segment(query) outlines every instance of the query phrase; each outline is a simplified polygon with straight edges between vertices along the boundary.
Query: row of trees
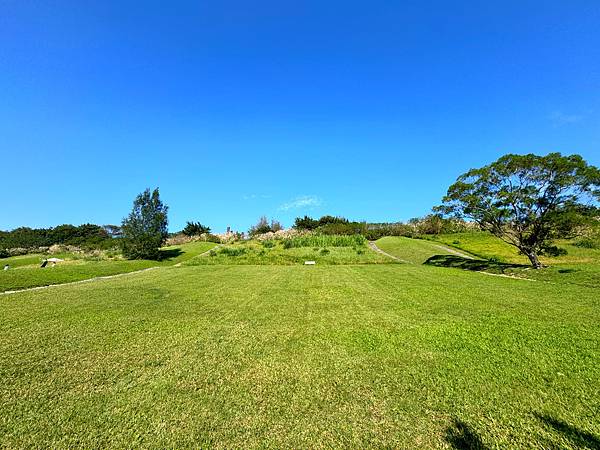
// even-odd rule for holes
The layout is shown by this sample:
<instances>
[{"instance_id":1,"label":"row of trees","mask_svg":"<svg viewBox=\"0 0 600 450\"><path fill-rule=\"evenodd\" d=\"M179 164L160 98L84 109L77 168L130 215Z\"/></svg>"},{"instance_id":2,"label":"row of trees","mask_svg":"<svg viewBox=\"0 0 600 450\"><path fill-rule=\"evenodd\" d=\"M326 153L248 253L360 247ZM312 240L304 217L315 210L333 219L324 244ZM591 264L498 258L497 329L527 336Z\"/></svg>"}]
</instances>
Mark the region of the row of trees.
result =
<instances>
[{"instance_id":1,"label":"row of trees","mask_svg":"<svg viewBox=\"0 0 600 450\"><path fill-rule=\"evenodd\" d=\"M101 226L92 224L85 224L78 226L66 224L51 228L35 229L24 227L18 228L11 231L0 231L0 249L21 248L30 248L49 247L56 244L77 246L84 248L101 248L110 245L112 238L120 236L121 232L120 227L112 225Z\"/></svg>"},{"instance_id":2,"label":"row of trees","mask_svg":"<svg viewBox=\"0 0 600 450\"><path fill-rule=\"evenodd\" d=\"M462 220L444 218L440 215L436 214L431 214L424 217L411 219L406 223L399 222L393 223L374 223L351 221L343 217L326 215L318 219L314 219L308 216L300 217L296 218L293 227L298 230L304 230L315 231L324 234L339 234L343 235L360 234L371 240L374 240L384 236L409 236L460 232L471 228L471 225Z\"/></svg>"}]
</instances>

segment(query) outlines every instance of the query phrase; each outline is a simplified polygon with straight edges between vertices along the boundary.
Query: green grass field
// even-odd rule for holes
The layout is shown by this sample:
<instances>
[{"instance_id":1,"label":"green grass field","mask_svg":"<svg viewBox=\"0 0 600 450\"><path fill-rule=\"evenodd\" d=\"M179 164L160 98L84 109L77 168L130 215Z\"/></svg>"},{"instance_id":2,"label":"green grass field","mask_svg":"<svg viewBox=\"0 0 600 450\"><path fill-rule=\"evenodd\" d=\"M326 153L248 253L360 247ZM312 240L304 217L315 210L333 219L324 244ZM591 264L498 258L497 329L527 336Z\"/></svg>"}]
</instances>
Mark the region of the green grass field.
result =
<instances>
[{"instance_id":1,"label":"green grass field","mask_svg":"<svg viewBox=\"0 0 600 450\"><path fill-rule=\"evenodd\" d=\"M435 255L451 255L461 251L455 251L451 248L447 246L424 240L401 237L385 237L380 239L376 242L377 246L384 251L401 259L410 263L417 264L423 264L431 257ZM468 253L464 252L465 255L472 256Z\"/></svg>"},{"instance_id":2,"label":"green grass field","mask_svg":"<svg viewBox=\"0 0 600 450\"><path fill-rule=\"evenodd\" d=\"M526 265L526 267L508 267L503 273L549 282L576 284L593 287L600 286L600 249L589 249L575 246L572 241L560 240L556 242L557 246L567 251L566 255L555 257L540 257L541 261L548 266L541 270L530 270L528 259L524 256L519 254L516 248L487 233L477 232L433 236L433 240L442 244L453 247L485 259L491 258L500 262Z\"/></svg>"},{"instance_id":3,"label":"green grass field","mask_svg":"<svg viewBox=\"0 0 600 450\"><path fill-rule=\"evenodd\" d=\"M163 248L164 259L159 261L112 259L84 258L71 254L52 255L66 260L53 267L49 266L43 269L39 267L42 260L49 255L27 255L2 259L0 261L2 265L9 264L11 269L4 271L0 271L0 292L78 281L103 276L108 276L135 271L157 266L171 265L186 261L214 247L215 244L207 242L193 242L179 246Z\"/></svg>"},{"instance_id":4,"label":"green grass field","mask_svg":"<svg viewBox=\"0 0 600 450\"><path fill-rule=\"evenodd\" d=\"M371 249L359 255L352 246L340 251L354 254L346 264L319 262L314 266L275 264L265 253L257 263L203 263L214 258L236 258L242 256L197 256L178 267L163 264L159 269L112 279L0 296L0 447L103 448L293 447L506 448L597 448L600 444L600 326L600 286L520 280L421 264L443 250L429 242L385 237L377 245L410 261L405 264L371 264ZM285 250L320 252L308 248ZM332 251L323 257L337 258Z\"/></svg>"},{"instance_id":5,"label":"green grass field","mask_svg":"<svg viewBox=\"0 0 600 450\"><path fill-rule=\"evenodd\" d=\"M306 261L314 261L319 265L370 264L397 263L393 259L372 251L365 245L341 247L334 246L322 247L302 247L284 248L282 241L269 244L262 244L258 242L252 241L222 246L206 256L191 259L184 264L189 265L295 265L302 264Z\"/></svg>"}]
</instances>

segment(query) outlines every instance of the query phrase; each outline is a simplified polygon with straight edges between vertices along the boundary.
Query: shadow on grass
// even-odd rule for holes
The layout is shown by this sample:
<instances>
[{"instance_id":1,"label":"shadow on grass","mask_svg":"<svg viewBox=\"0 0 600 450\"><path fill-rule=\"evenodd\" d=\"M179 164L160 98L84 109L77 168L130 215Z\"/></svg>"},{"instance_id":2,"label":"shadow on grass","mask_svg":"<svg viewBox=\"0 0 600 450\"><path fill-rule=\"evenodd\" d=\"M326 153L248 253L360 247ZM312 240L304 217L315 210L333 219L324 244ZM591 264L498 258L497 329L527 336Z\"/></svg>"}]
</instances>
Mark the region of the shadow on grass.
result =
<instances>
[{"instance_id":1,"label":"shadow on grass","mask_svg":"<svg viewBox=\"0 0 600 450\"><path fill-rule=\"evenodd\" d=\"M535 416L546 425L553 428L579 447L593 449L600 449L600 437L594 435L590 433L577 428L553 417L545 414L535 413Z\"/></svg>"},{"instance_id":2,"label":"shadow on grass","mask_svg":"<svg viewBox=\"0 0 600 450\"><path fill-rule=\"evenodd\" d=\"M180 248L176 248L172 249L160 250L159 256L158 260L161 261L170 260L178 257L184 253Z\"/></svg>"},{"instance_id":3,"label":"shadow on grass","mask_svg":"<svg viewBox=\"0 0 600 450\"><path fill-rule=\"evenodd\" d=\"M473 271L488 271L496 273L503 273L508 269L520 268L521 269L529 267L529 266L521 264L503 263L495 261L476 259L470 259L454 255L434 255L424 262L424 264L440 267L445 267L458 268Z\"/></svg>"},{"instance_id":4,"label":"shadow on grass","mask_svg":"<svg viewBox=\"0 0 600 450\"><path fill-rule=\"evenodd\" d=\"M455 449L468 450L484 450L487 448L479 436L471 427L461 420L454 419L452 424L447 428L445 438L448 443Z\"/></svg>"}]
</instances>

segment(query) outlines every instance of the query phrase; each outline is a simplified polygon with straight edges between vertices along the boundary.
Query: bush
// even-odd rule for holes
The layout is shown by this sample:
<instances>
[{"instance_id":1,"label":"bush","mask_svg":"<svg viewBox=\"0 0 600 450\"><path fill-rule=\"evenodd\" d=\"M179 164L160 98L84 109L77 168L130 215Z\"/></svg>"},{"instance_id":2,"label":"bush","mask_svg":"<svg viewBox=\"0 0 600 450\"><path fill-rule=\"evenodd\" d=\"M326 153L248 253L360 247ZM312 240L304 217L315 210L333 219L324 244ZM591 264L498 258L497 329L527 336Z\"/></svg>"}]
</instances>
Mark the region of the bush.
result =
<instances>
[{"instance_id":1,"label":"bush","mask_svg":"<svg viewBox=\"0 0 600 450\"><path fill-rule=\"evenodd\" d=\"M272 248L276 246L276 243L274 241L270 240L264 240L266 241L262 241L262 243L263 247L268 248Z\"/></svg>"},{"instance_id":2,"label":"bush","mask_svg":"<svg viewBox=\"0 0 600 450\"><path fill-rule=\"evenodd\" d=\"M205 236L205 240L208 242L217 243L222 243L222 241L220 237L216 235L210 233Z\"/></svg>"},{"instance_id":3,"label":"bush","mask_svg":"<svg viewBox=\"0 0 600 450\"><path fill-rule=\"evenodd\" d=\"M366 239L361 235L310 235L308 236L301 236L284 240L283 243L284 248L313 247L347 247L362 246L366 245Z\"/></svg>"},{"instance_id":4,"label":"bush","mask_svg":"<svg viewBox=\"0 0 600 450\"><path fill-rule=\"evenodd\" d=\"M298 217L296 218L294 223L293 228L299 230L312 230L316 229L319 225L319 221L312 218L306 215L302 218Z\"/></svg>"},{"instance_id":5,"label":"bush","mask_svg":"<svg viewBox=\"0 0 600 450\"><path fill-rule=\"evenodd\" d=\"M183 234L187 236L199 236L203 234L209 234L211 230L210 231L210 227L202 225L200 222L187 221L186 225L182 231Z\"/></svg>"},{"instance_id":6,"label":"bush","mask_svg":"<svg viewBox=\"0 0 600 450\"><path fill-rule=\"evenodd\" d=\"M324 249L321 249L319 253L321 254L319 255L325 256L329 254L330 252L330 250L326 248L322 248Z\"/></svg>"},{"instance_id":7,"label":"bush","mask_svg":"<svg viewBox=\"0 0 600 450\"><path fill-rule=\"evenodd\" d=\"M248 231L249 235L253 237L273 231L271 225L270 226L266 216L262 216L255 225L251 227Z\"/></svg>"},{"instance_id":8,"label":"bush","mask_svg":"<svg viewBox=\"0 0 600 450\"><path fill-rule=\"evenodd\" d=\"M239 247L235 248L231 247L225 247L220 250L220 254L222 254L229 257L234 257L241 256L245 254L247 250L247 248L243 247Z\"/></svg>"},{"instance_id":9,"label":"bush","mask_svg":"<svg viewBox=\"0 0 600 450\"><path fill-rule=\"evenodd\" d=\"M600 249L600 239L596 239L588 237L586 238L582 238L574 242L573 246L574 245L581 248L592 249Z\"/></svg>"}]
</instances>

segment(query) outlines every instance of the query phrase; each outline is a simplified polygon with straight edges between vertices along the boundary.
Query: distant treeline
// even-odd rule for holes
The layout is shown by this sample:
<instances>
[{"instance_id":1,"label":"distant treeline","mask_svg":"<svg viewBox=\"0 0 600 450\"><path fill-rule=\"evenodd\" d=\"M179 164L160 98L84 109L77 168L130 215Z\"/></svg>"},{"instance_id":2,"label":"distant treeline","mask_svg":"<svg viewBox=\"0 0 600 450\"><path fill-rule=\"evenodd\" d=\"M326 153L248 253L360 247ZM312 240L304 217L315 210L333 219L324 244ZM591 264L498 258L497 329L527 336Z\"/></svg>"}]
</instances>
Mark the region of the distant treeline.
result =
<instances>
[{"instance_id":1,"label":"distant treeline","mask_svg":"<svg viewBox=\"0 0 600 450\"><path fill-rule=\"evenodd\" d=\"M318 219L314 219L308 216L295 218L294 229L315 231L322 234L341 235L360 234L371 240L375 240L385 236L407 236L412 237L420 235L434 234L453 233L474 229L476 225L460 220L443 218L434 214L412 219L405 223L400 222L394 223L374 223L351 221L343 217L329 216L324 216Z\"/></svg>"},{"instance_id":2,"label":"distant treeline","mask_svg":"<svg viewBox=\"0 0 600 450\"><path fill-rule=\"evenodd\" d=\"M0 249L11 249L15 248L32 249L43 247L49 247L56 244L63 245L71 245L86 249L95 249L108 248L115 245L114 239L120 237L121 233L120 227L112 225L103 225L85 224L78 226L66 224L50 228L46 228L34 229L26 227L17 228L11 231L0 231Z\"/></svg>"}]
</instances>

